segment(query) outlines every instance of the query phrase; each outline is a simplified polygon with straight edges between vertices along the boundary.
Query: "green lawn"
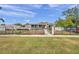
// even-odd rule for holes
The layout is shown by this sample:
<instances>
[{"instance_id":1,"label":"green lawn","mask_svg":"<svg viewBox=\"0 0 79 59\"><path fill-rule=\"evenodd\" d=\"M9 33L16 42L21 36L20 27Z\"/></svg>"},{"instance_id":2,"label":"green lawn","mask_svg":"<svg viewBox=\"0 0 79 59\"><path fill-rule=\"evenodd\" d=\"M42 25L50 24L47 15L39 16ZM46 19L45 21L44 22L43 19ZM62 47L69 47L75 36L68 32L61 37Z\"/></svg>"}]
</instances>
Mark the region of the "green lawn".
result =
<instances>
[{"instance_id":1,"label":"green lawn","mask_svg":"<svg viewBox=\"0 0 79 59\"><path fill-rule=\"evenodd\" d=\"M79 53L79 38L66 38L62 37L64 38L60 37L62 38L53 37L55 38L51 37L1 37L0 35L0 53L7 53L11 54L9 53L16 54L50 54L55 53L53 54L57 53L56 54L71 53Z\"/></svg>"}]
</instances>

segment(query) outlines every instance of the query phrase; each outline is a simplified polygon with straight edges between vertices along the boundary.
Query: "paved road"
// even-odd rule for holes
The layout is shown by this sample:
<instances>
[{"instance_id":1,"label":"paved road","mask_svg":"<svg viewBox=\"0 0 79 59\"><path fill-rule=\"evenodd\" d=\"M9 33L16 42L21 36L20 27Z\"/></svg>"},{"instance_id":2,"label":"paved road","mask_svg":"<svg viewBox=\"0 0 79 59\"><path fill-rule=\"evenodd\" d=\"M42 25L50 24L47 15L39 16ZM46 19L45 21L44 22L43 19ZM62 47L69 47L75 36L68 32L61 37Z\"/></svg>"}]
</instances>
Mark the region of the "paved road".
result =
<instances>
[{"instance_id":1,"label":"paved road","mask_svg":"<svg viewBox=\"0 0 79 59\"><path fill-rule=\"evenodd\" d=\"M12 37L79 37L79 35L0 35L1 36L7 36L5 37L9 36L8 37L14 36Z\"/></svg>"}]
</instances>

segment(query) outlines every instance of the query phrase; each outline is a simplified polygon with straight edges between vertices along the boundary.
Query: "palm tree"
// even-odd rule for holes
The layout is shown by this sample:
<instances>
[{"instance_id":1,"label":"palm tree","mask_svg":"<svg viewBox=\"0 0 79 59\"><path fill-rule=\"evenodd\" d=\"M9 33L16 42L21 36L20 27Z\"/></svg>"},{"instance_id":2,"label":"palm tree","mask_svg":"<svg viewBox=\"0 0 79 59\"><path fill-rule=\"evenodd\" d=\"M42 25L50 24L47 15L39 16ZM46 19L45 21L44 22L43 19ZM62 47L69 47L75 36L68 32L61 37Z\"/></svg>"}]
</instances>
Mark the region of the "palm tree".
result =
<instances>
[{"instance_id":1,"label":"palm tree","mask_svg":"<svg viewBox=\"0 0 79 59\"><path fill-rule=\"evenodd\" d=\"M1 10L3 8L1 7L0 7Z\"/></svg>"},{"instance_id":2,"label":"palm tree","mask_svg":"<svg viewBox=\"0 0 79 59\"><path fill-rule=\"evenodd\" d=\"M5 22L3 18L0 18L1 21L4 22Z\"/></svg>"},{"instance_id":3,"label":"palm tree","mask_svg":"<svg viewBox=\"0 0 79 59\"><path fill-rule=\"evenodd\" d=\"M1 21L4 23L5 22L3 18L0 18L0 22ZM0 11L2 8L3 7L0 7ZM5 27L5 24L4 25Z\"/></svg>"},{"instance_id":4,"label":"palm tree","mask_svg":"<svg viewBox=\"0 0 79 59\"><path fill-rule=\"evenodd\" d=\"M5 29L3 30L6 32L5 30L6 29L5 25L4 21L5 22L3 18L0 18L0 22L1 20L4 24L3 25Z\"/></svg>"},{"instance_id":5,"label":"palm tree","mask_svg":"<svg viewBox=\"0 0 79 59\"><path fill-rule=\"evenodd\" d=\"M1 21L4 22L5 22L3 18L0 18ZM3 8L1 7L0 7L1 10Z\"/></svg>"}]
</instances>

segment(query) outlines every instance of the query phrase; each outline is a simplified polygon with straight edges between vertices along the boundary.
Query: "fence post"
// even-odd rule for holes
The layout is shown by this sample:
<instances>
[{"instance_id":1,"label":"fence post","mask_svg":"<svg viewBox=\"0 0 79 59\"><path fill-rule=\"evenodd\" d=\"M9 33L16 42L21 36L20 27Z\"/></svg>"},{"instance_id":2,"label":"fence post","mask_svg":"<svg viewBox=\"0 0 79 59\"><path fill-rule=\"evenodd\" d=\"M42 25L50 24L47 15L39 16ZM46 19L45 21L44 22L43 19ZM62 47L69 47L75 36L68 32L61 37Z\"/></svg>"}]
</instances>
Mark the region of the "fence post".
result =
<instances>
[{"instance_id":1,"label":"fence post","mask_svg":"<svg viewBox=\"0 0 79 59\"><path fill-rule=\"evenodd\" d=\"M55 30L54 32L55 29L55 26L52 26L52 34L54 35Z\"/></svg>"}]
</instances>

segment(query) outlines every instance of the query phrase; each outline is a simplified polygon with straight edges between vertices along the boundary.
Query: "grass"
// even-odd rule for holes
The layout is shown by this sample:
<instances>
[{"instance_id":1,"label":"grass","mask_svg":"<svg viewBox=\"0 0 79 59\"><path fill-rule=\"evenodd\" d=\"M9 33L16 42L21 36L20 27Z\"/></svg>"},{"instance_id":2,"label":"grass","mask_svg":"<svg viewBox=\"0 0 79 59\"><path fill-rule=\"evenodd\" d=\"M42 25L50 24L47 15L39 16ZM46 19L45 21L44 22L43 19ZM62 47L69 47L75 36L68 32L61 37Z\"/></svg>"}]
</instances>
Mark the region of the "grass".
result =
<instances>
[{"instance_id":1,"label":"grass","mask_svg":"<svg viewBox=\"0 0 79 59\"><path fill-rule=\"evenodd\" d=\"M75 38L65 37L59 37L61 38L55 37L1 37L0 35L0 53L3 54L73 54L71 53L76 54L78 54L79 52L79 38L73 37Z\"/></svg>"}]
</instances>

